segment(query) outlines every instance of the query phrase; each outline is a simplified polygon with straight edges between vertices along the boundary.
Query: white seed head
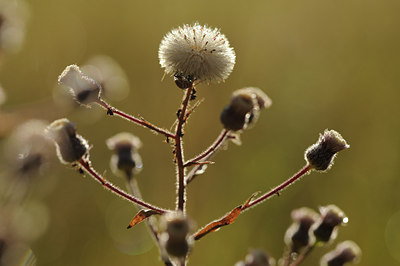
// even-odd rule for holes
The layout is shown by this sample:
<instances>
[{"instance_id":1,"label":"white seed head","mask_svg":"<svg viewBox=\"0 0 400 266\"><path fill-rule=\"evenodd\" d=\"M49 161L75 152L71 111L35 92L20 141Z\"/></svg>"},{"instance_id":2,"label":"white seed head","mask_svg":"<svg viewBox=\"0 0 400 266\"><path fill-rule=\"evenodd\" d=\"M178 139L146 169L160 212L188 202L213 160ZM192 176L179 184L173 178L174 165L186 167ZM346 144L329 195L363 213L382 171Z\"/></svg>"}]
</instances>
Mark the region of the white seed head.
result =
<instances>
[{"instance_id":1,"label":"white seed head","mask_svg":"<svg viewBox=\"0 0 400 266\"><path fill-rule=\"evenodd\" d=\"M185 77L189 76L198 81L215 82L219 82L223 81L229 76L233 69L236 57L233 49L224 34L220 33L219 29L215 28L213 29L196 23L193 25L185 25L172 30L162 39L159 49L159 56L160 64L167 74L177 74Z\"/></svg>"}]
</instances>

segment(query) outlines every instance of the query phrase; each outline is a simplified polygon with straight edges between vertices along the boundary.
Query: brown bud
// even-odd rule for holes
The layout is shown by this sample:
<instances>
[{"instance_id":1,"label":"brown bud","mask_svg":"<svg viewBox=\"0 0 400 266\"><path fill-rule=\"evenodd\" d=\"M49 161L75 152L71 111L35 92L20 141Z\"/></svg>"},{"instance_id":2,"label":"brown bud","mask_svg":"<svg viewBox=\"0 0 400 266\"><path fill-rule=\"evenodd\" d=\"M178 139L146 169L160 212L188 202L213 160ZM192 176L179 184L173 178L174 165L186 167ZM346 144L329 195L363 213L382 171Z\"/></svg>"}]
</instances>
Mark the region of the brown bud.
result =
<instances>
[{"instance_id":1,"label":"brown bud","mask_svg":"<svg viewBox=\"0 0 400 266\"><path fill-rule=\"evenodd\" d=\"M335 239L337 234L337 226L344 224L348 222L348 218L345 216L344 212L335 205L329 205L321 208L320 209L321 216L319 220L313 227L313 232L317 240L323 242L327 242L332 239Z\"/></svg>"},{"instance_id":2,"label":"brown bud","mask_svg":"<svg viewBox=\"0 0 400 266\"><path fill-rule=\"evenodd\" d=\"M139 173L142 169L143 166L141 158L137 151L141 146L141 142L139 138L129 133L122 132L112 137L107 140L107 145L109 149L115 151L111 159L110 164L111 168L115 174L120 175L121 171L128 179Z\"/></svg>"},{"instance_id":3,"label":"brown bud","mask_svg":"<svg viewBox=\"0 0 400 266\"><path fill-rule=\"evenodd\" d=\"M321 259L321 266L342 266L346 264L347 263L358 263L360 259L361 255L361 250L357 244L352 241L345 241L337 245L336 249L324 255Z\"/></svg>"},{"instance_id":4,"label":"brown bud","mask_svg":"<svg viewBox=\"0 0 400 266\"><path fill-rule=\"evenodd\" d=\"M100 98L101 90L101 85L93 79L84 74L77 65L71 65L66 67L66 68L61 74L58 79L58 82L63 85L70 88L70 92L78 103L85 105L95 102Z\"/></svg>"},{"instance_id":5,"label":"brown bud","mask_svg":"<svg viewBox=\"0 0 400 266\"><path fill-rule=\"evenodd\" d=\"M180 212L176 212L172 213L169 213L164 216L164 225L163 223L164 230L161 236L161 241L169 255L175 257L182 258L186 256L192 246L193 240L189 235L189 232L191 228L191 224L187 217Z\"/></svg>"},{"instance_id":6,"label":"brown bud","mask_svg":"<svg viewBox=\"0 0 400 266\"><path fill-rule=\"evenodd\" d=\"M61 162L65 164L72 163L82 158L88 151L89 146L86 140L81 136L76 133L76 129L75 125L65 118L54 121L47 129L48 135L52 138L56 145L57 150L57 154Z\"/></svg>"},{"instance_id":7,"label":"brown bud","mask_svg":"<svg viewBox=\"0 0 400 266\"><path fill-rule=\"evenodd\" d=\"M246 257L244 262L242 261L235 264L235 266L270 266L275 265L275 261L273 258L269 257L269 255L263 251L258 249L254 249L256 250L251 250L247 256Z\"/></svg>"},{"instance_id":8,"label":"brown bud","mask_svg":"<svg viewBox=\"0 0 400 266\"><path fill-rule=\"evenodd\" d=\"M291 215L293 220L293 224L289 227L285 234L285 238L284 239L286 244L290 249L291 252L299 253L303 248L311 245L315 242L315 238L310 231L310 227L316 222L319 217L319 215L313 210L305 207L293 210Z\"/></svg>"},{"instance_id":9,"label":"brown bud","mask_svg":"<svg viewBox=\"0 0 400 266\"><path fill-rule=\"evenodd\" d=\"M323 134L320 135L318 142L309 147L305 152L305 158L308 163L312 168L316 170L323 171L327 170L333 165L333 161L336 153L342 150L346 149L350 147L342 137L339 133L333 130L328 130L326 129Z\"/></svg>"}]
</instances>

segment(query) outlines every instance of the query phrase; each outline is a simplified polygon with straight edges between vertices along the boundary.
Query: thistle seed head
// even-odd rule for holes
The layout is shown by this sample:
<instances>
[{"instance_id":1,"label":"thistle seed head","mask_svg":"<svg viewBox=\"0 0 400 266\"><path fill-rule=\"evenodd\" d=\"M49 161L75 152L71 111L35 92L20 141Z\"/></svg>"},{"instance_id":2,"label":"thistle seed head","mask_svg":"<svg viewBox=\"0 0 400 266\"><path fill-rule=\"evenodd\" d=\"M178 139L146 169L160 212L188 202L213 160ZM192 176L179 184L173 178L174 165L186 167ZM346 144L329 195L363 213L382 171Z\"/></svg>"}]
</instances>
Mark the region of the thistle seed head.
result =
<instances>
[{"instance_id":1,"label":"thistle seed head","mask_svg":"<svg viewBox=\"0 0 400 266\"><path fill-rule=\"evenodd\" d=\"M185 78L192 77L193 81L204 81L208 83L213 82L217 83L223 81L229 76L233 69L236 57L233 48L231 48L228 39L216 28L212 28L195 23L194 25L184 25L173 30L166 34L162 40L158 52L160 64L167 74L177 75Z\"/></svg>"}]
</instances>

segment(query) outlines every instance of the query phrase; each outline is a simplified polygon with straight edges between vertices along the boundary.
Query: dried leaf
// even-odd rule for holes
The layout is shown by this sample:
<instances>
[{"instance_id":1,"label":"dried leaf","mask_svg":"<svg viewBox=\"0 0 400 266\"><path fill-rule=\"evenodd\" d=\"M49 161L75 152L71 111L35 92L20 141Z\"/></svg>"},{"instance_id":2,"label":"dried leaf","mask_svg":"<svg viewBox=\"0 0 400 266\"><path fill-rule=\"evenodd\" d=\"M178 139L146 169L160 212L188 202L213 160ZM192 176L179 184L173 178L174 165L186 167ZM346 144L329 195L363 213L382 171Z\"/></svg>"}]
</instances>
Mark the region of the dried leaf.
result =
<instances>
[{"instance_id":1,"label":"dried leaf","mask_svg":"<svg viewBox=\"0 0 400 266\"><path fill-rule=\"evenodd\" d=\"M206 226L194 235L194 240L198 240L207 234L218 230L222 227L230 224L234 222L241 212L241 211L247 207L247 206L255 196L257 194L253 194L245 203L239 206L234 209L229 213L220 219L216 221L212 222Z\"/></svg>"},{"instance_id":2,"label":"dried leaf","mask_svg":"<svg viewBox=\"0 0 400 266\"><path fill-rule=\"evenodd\" d=\"M159 214L158 212L151 210L140 210L134 217L129 224L127 228L128 229L132 227L141 222L147 218L155 214Z\"/></svg>"}]
</instances>

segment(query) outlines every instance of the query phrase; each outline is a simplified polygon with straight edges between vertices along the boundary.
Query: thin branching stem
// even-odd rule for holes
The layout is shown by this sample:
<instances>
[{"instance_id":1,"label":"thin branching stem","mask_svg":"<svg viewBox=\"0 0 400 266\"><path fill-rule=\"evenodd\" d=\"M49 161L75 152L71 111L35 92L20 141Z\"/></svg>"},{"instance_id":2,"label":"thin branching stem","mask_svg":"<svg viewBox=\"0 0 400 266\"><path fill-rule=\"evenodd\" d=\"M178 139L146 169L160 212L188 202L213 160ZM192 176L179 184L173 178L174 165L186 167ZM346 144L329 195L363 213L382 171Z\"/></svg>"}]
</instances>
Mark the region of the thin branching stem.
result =
<instances>
[{"instance_id":1,"label":"thin branching stem","mask_svg":"<svg viewBox=\"0 0 400 266\"><path fill-rule=\"evenodd\" d=\"M149 230L153 237L153 239L156 243L160 252L160 256L162 260L166 266L171 266L173 265L168 256L160 241L156 227L153 220L149 217L146 221L147 226ZM128 187L133 196L138 197L136 198L142 199L142 196L136 179L132 177L127 179L128 185ZM145 209L141 206L137 206L141 209Z\"/></svg>"},{"instance_id":2,"label":"thin branching stem","mask_svg":"<svg viewBox=\"0 0 400 266\"><path fill-rule=\"evenodd\" d=\"M223 129L219 136L217 138L214 142L206 151L202 153L198 156L197 157L190 160L185 164L185 166L189 166L191 164L197 163L189 173L187 174L185 184L186 182L186 187L198 174L198 171L202 168L207 166L198 162L204 162L210 158L221 147L229 137L229 130Z\"/></svg>"},{"instance_id":3,"label":"thin branching stem","mask_svg":"<svg viewBox=\"0 0 400 266\"><path fill-rule=\"evenodd\" d=\"M154 132L161 134L168 138L175 138L175 135L171 133L166 130L156 126L145 120L141 118L137 118L132 115L127 114L108 104L108 103L101 99L100 98L97 102L97 104L98 104L106 110L108 114L113 115L117 115L130 121L137 124L147 128L153 131Z\"/></svg>"},{"instance_id":4,"label":"thin branching stem","mask_svg":"<svg viewBox=\"0 0 400 266\"><path fill-rule=\"evenodd\" d=\"M203 152L194 158L191 159L187 161L184 165L184 167L187 167L199 162L201 160L210 156L223 144L227 137L229 132L229 130L225 129L223 129L218 137L211 146L210 146Z\"/></svg>"},{"instance_id":5,"label":"thin branching stem","mask_svg":"<svg viewBox=\"0 0 400 266\"><path fill-rule=\"evenodd\" d=\"M298 257L294 262L289 265L291 266L296 266L300 265L311 252L314 248L314 246L315 248L317 241L314 245L310 246L299 256Z\"/></svg>"},{"instance_id":6,"label":"thin branching stem","mask_svg":"<svg viewBox=\"0 0 400 266\"><path fill-rule=\"evenodd\" d=\"M184 159L182 143L183 132L183 128L186 120L186 114L189 101L194 87L192 86L186 90L186 92L183 98L180 110L178 113L178 122L177 124L174 138L175 142L175 151L177 170L178 188L178 192L177 209L184 212L185 202L185 178Z\"/></svg>"},{"instance_id":7,"label":"thin branching stem","mask_svg":"<svg viewBox=\"0 0 400 266\"><path fill-rule=\"evenodd\" d=\"M86 172L97 181L103 185L106 188L112 192L133 203L140 206L154 211L160 214L163 214L167 212L167 210L154 206L144 201L133 196L122 190L106 180L105 177L103 177L94 170L91 165L89 161L86 161L82 159L81 158L78 162L82 169Z\"/></svg>"},{"instance_id":8,"label":"thin branching stem","mask_svg":"<svg viewBox=\"0 0 400 266\"><path fill-rule=\"evenodd\" d=\"M268 192L254 200L253 200L242 210L245 210L254 206L266 200L272 196L277 195L283 190L292 184L300 178L309 172L311 169L310 165L307 164L306 166L290 178L284 182Z\"/></svg>"}]
</instances>

